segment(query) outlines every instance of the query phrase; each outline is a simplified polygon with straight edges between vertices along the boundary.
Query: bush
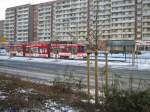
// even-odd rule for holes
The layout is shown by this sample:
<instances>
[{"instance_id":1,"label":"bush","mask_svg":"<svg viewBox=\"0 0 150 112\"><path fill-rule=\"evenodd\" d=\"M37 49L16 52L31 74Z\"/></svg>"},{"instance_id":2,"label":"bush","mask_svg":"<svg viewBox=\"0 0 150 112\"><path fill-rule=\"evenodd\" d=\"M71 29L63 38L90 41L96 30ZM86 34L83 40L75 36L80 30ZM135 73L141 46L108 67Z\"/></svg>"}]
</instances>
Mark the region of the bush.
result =
<instances>
[{"instance_id":1,"label":"bush","mask_svg":"<svg viewBox=\"0 0 150 112\"><path fill-rule=\"evenodd\" d=\"M105 106L106 112L150 112L150 90L135 92L135 91L130 92L126 91L119 91L115 90L115 92L109 95L106 99L104 104Z\"/></svg>"}]
</instances>

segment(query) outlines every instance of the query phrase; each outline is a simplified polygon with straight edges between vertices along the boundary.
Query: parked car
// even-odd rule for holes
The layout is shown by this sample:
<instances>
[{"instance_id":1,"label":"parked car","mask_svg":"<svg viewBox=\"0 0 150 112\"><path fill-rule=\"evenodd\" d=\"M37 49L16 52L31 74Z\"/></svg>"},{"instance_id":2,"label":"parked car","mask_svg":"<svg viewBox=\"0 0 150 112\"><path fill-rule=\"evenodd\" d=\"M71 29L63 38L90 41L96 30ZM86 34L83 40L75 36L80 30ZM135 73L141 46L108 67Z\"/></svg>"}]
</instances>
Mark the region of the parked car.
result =
<instances>
[{"instance_id":1,"label":"parked car","mask_svg":"<svg viewBox=\"0 0 150 112\"><path fill-rule=\"evenodd\" d=\"M0 48L0 55L7 55L7 52L5 48Z\"/></svg>"}]
</instances>

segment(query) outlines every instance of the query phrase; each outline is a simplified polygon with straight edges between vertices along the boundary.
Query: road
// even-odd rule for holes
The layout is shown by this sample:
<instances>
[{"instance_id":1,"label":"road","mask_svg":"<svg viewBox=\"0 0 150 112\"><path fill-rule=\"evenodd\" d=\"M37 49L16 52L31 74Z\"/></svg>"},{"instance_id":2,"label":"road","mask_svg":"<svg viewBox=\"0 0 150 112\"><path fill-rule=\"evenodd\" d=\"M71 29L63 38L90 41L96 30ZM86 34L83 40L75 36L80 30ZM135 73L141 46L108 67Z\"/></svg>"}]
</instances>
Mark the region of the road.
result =
<instances>
[{"instance_id":1,"label":"road","mask_svg":"<svg viewBox=\"0 0 150 112\"><path fill-rule=\"evenodd\" d=\"M85 84L86 84L86 67L82 66L69 65L53 64L49 63L33 62L28 62L12 60L0 60L0 72L3 72L8 71L13 74L17 74L17 72L19 76L25 76L38 79L49 80L54 80L55 78L62 77L60 78L69 77L74 77L78 79L82 79ZM115 79L114 76L118 76L120 77L116 77L120 80L120 84L122 84L126 87L130 86L129 85L129 77L133 77L133 86L138 87L142 80L144 83L144 87L149 87L150 85L150 71L148 70L146 71L145 69L144 71L140 70L131 70L124 68L118 68L110 67L109 70L109 75L110 83L112 80L112 76L114 80ZM90 77L91 81L91 85L94 85L94 69L95 68L91 67L91 75ZM100 80L103 80L104 77L103 68L100 67L99 69L100 73ZM102 82L104 81L100 81L100 85L102 85Z\"/></svg>"}]
</instances>

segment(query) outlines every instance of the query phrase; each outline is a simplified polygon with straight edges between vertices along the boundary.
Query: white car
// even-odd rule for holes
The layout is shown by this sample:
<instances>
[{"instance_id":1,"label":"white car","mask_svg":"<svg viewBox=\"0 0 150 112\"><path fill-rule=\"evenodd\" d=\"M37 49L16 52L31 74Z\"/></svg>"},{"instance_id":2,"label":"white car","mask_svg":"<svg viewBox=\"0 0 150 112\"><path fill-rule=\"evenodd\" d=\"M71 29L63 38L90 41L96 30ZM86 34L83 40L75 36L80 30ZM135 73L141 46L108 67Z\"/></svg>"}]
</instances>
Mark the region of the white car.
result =
<instances>
[{"instance_id":1,"label":"white car","mask_svg":"<svg viewBox=\"0 0 150 112\"><path fill-rule=\"evenodd\" d=\"M0 55L7 55L7 53L6 49L2 48L0 48Z\"/></svg>"}]
</instances>

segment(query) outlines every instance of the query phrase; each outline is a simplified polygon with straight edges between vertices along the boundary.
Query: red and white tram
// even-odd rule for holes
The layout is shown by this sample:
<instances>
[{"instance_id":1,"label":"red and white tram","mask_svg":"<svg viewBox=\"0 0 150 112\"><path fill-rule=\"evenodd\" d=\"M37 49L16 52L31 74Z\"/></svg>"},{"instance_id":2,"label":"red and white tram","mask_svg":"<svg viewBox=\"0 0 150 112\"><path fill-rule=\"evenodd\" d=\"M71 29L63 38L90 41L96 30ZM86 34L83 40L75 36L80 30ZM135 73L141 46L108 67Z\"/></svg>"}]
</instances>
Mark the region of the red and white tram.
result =
<instances>
[{"instance_id":1,"label":"red and white tram","mask_svg":"<svg viewBox=\"0 0 150 112\"><path fill-rule=\"evenodd\" d=\"M86 58L87 54L86 53L86 47L84 45L80 44L69 44L53 43L27 43L25 44L17 44L13 46L15 50L16 54L16 56L20 56L37 57L41 57L50 58L48 57L55 58L59 58L76 59L81 59Z\"/></svg>"}]
</instances>

